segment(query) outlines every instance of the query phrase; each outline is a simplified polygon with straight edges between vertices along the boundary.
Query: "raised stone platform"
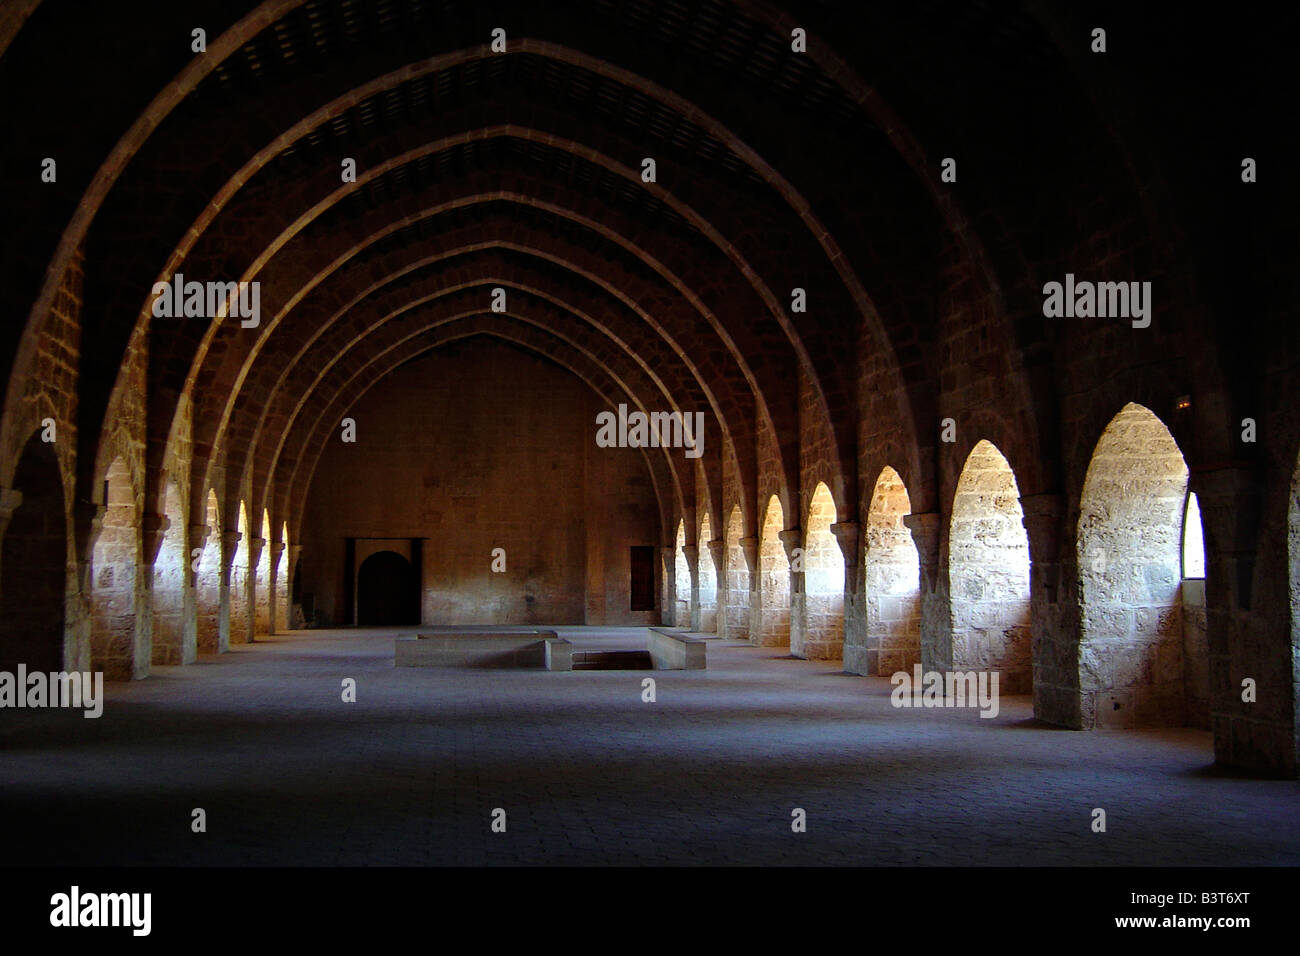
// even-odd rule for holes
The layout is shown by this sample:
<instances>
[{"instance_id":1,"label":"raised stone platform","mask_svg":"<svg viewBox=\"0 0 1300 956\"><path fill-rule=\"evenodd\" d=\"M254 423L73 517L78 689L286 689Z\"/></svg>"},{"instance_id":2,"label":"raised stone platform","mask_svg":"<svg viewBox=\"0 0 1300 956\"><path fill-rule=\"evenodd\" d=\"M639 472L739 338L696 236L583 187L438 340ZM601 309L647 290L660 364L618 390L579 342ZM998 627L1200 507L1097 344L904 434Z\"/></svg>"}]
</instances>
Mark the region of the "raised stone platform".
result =
<instances>
[{"instance_id":1,"label":"raised stone platform","mask_svg":"<svg viewBox=\"0 0 1300 956\"><path fill-rule=\"evenodd\" d=\"M552 630L467 628L442 630L399 636L395 642L395 666L428 667L540 668L555 671L572 670L572 644Z\"/></svg>"},{"instance_id":2,"label":"raised stone platform","mask_svg":"<svg viewBox=\"0 0 1300 956\"><path fill-rule=\"evenodd\" d=\"M706 669L706 655L707 641L693 637L680 630L658 627L648 627L647 647L654 663L654 669L662 670Z\"/></svg>"}]
</instances>

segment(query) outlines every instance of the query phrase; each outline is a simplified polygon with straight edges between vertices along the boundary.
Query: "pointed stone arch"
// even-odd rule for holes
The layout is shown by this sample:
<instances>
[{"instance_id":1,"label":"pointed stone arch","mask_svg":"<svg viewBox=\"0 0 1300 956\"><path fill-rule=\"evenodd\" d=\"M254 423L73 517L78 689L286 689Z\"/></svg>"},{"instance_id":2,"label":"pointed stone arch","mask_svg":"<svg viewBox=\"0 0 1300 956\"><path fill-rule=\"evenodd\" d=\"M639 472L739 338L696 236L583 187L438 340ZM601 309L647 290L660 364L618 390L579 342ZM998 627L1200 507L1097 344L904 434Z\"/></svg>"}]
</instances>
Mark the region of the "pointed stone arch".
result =
<instances>
[{"instance_id":1,"label":"pointed stone arch","mask_svg":"<svg viewBox=\"0 0 1300 956\"><path fill-rule=\"evenodd\" d=\"M1013 470L1004 455L990 441L980 440L971 450L958 481L953 503L949 537L949 576L952 635L947 660L940 662L956 670L990 670L999 672L999 692L1006 694L1029 694L1032 690L1033 663L1030 618L1030 555L1019 490Z\"/></svg>"},{"instance_id":2,"label":"pointed stone arch","mask_svg":"<svg viewBox=\"0 0 1300 956\"><path fill-rule=\"evenodd\" d=\"M1077 535L1080 587L1079 675L1084 725L1131 727L1192 725L1208 727L1208 652L1202 627L1197 635L1197 614L1185 616L1183 602L1183 552L1188 501L1188 467L1170 430L1151 410L1130 402L1108 423L1093 452L1083 486Z\"/></svg>"}]
</instances>

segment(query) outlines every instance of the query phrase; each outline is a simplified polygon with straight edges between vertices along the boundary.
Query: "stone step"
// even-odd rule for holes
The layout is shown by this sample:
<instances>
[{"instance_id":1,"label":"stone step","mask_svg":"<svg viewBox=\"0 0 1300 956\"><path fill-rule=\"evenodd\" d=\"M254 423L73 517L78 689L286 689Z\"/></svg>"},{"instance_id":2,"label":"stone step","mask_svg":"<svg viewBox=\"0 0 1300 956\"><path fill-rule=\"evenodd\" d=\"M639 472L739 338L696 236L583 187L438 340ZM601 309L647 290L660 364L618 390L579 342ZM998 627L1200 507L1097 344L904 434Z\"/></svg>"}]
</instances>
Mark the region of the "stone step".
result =
<instances>
[{"instance_id":1,"label":"stone step","mask_svg":"<svg viewBox=\"0 0 1300 956\"><path fill-rule=\"evenodd\" d=\"M653 669L653 663L649 652L644 650L574 650L572 657L572 666L574 670L642 670Z\"/></svg>"}]
</instances>

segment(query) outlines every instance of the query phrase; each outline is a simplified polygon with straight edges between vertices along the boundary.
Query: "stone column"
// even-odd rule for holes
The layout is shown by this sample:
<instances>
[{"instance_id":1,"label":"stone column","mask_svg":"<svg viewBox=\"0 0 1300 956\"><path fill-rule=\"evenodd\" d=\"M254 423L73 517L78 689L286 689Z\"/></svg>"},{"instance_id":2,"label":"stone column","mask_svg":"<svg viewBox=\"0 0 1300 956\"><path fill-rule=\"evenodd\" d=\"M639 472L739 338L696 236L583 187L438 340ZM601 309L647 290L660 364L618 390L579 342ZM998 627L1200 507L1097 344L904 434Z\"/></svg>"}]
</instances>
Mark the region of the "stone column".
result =
<instances>
[{"instance_id":1,"label":"stone column","mask_svg":"<svg viewBox=\"0 0 1300 956\"><path fill-rule=\"evenodd\" d=\"M687 626L693 631L698 631L700 624L700 598L698 556L698 547L694 544L685 544L682 549L687 563L690 580L689 601L689 622L677 626Z\"/></svg>"},{"instance_id":2,"label":"stone column","mask_svg":"<svg viewBox=\"0 0 1300 956\"><path fill-rule=\"evenodd\" d=\"M1189 488L1198 495L1206 547L1205 607L1209 666L1209 707L1217 763L1292 777L1300 766L1300 660L1292 643L1287 572L1290 559L1285 530L1275 535L1261 535L1266 476L1260 469L1243 464L1206 471L1192 471ZM1255 595L1254 579L1257 561L1272 569L1271 578L1264 578L1262 593ZM1242 701L1243 680L1254 679L1257 690L1255 702Z\"/></svg>"},{"instance_id":3,"label":"stone column","mask_svg":"<svg viewBox=\"0 0 1300 956\"><path fill-rule=\"evenodd\" d=\"M265 539L261 537L249 538L248 545L247 601L248 605L247 644L255 643L257 612L257 567L262 550L266 543Z\"/></svg>"},{"instance_id":4,"label":"stone column","mask_svg":"<svg viewBox=\"0 0 1300 956\"><path fill-rule=\"evenodd\" d=\"M759 541L757 537L741 538L739 543L748 569L749 592L748 597L748 618L749 628L748 639L751 644L761 644L762 623L761 598L759 576L759 562L758 557Z\"/></svg>"},{"instance_id":5,"label":"stone column","mask_svg":"<svg viewBox=\"0 0 1300 956\"><path fill-rule=\"evenodd\" d=\"M1028 539L1031 561L1031 626L1033 654L1033 691L1035 715L1046 721L1065 726L1078 726L1082 718L1078 651L1079 633L1077 607L1072 603L1068 609L1060 608L1061 583L1064 573L1061 550L1063 546L1062 524L1066 502L1061 494L1052 492L1021 497L1022 521Z\"/></svg>"},{"instance_id":6,"label":"stone column","mask_svg":"<svg viewBox=\"0 0 1300 956\"><path fill-rule=\"evenodd\" d=\"M715 578L715 631L719 637L726 637L726 611L729 598L729 589L727 585L725 564L726 550L726 544L724 539L716 539L706 542L713 562Z\"/></svg>"},{"instance_id":7,"label":"stone column","mask_svg":"<svg viewBox=\"0 0 1300 956\"><path fill-rule=\"evenodd\" d=\"M293 586L294 576L303 549L301 545L290 545L288 549L288 566L286 570L286 582L287 622L289 629L294 629L296 624L293 601ZM305 619L302 623L306 624Z\"/></svg>"},{"instance_id":8,"label":"stone column","mask_svg":"<svg viewBox=\"0 0 1300 956\"><path fill-rule=\"evenodd\" d=\"M231 574L233 561L242 533L232 530L222 531L222 548L219 592L220 598L218 632L218 651L222 653L229 651L231 634Z\"/></svg>"},{"instance_id":9,"label":"stone column","mask_svg":"<svg viewBox=\"0 0 1300 956\"><path fill-rule=\"evenodd\" d=\"M78 590L88 603L93 587L93 555L94 549L102 532L107 510L106 506L87 501L77 501L74 507L74 528L78 545L77 563L78 567Z\"/></svg>"},{"instance_id":10,"label":"stone column","mask_svg":"<svg viewBox=\"0 0 1300 956\"><path fill-rule=\"evenodd\" d=\"M675 545L659 547L662 573L661 580L661 618L665 626L677 626L676 617L676 576Z\"/></svg>"},{"instance_id":11,"label":"stone column","mask_svg":"<svg viewBox=\"0 0 1300 956\"><path fill-rule=\"evenodd\" d=\"M843 611L844 642L842 652L843 668L847 673L869 674L867 656L867 619L865 585L865 577L862 566L862 529L856 521L832 523L830 530L835 537L844 557L845 571Z\"/></svg>"},{"instance_id":12,"label":"stone column","mask_svg":"<svg viewBox=\"0 0 1300 956\"><path fill-rule=\"evenodd\" d=\"M272 635L276 634L276 617L279 598L277 585L279 564L285 548L283 541L274 540L270 544L270 550L268 584L268 633Z\"/></svg>"},{"instance_id":13,"label":"stone column","mask_svg":"<svg viewBox=\"0 0 1300 956\"><path fill-rule=\"evenodd\" d=\"M94 548L102 532L107 511L106 506L78 499L73 507L75 554L75 589L68 623L65 628L65 669L87 671L96 666L92 646L93 612L93 556Z\"/></svg>"},{"instance_id":14,"label":"stone column","mask_svg":"<svg viewBox=\"0 0 1300 956\"><path fill-rule=\"evenodd\" d=\"M145 513L141 519L141 556L142 566L139 571L141 578L142 589L135 616L136 644L140 656L136 665L144 664L146 675L154 657L155 581L157 560L166 534L172 525L170 520L165 514ZM180 658L180 649L176 648L176 659Z\"/></svg>"},{"instance_id":15,"label":"stone column","mask_svg":"<svg viewBox=\"0 0 1300 956\"><path fill-rule=\"evenodd\" d=\"M22 492L17 489L0 487L0 539L2 539L14 512L21 506L23 499Z\"/></svg>"},{"instance_id":16,"label":"stone column","mask_svg":"<svg viewBox=\"0 0 1300 956\"><path fill-rule=\"evenodd\" d=\"M1061 494L1052 492L1019 498L1023 514L1022 523L1026 530L1030 548L1031 564L1031 590L1036 598L1040 593L1048 604L1057 604L1060 573L1061 521L1064 511L1064 500Z\"/></svg>"},{"instance_id":17,"label":"stone column","mask_svg":"<svg viewBox=\"0 0 1300 956\"><path fill-rule=\"evenodd\" d=\"M9 524L15 511L21 506L23 498L21 491L9 488L0 488L0 543L2 543ZM0 578L0 588L5 583Z\"/></svg>"},{"instance_id":18,"label":"stone column","mask_svg":"<svg viewBox=\"0 0 1300 956\"><path fill-rule=\"evenodd\" d=\"M918 553L922 592L927 593L936 590L942 517L938 512L908 514L903 516L903 522L909 530Z\"/></svg>"},{"instance_id":19,"label":"stone column","mask_svg":"<svg viewBox=\"0 0 1300 956\"><path fill-rule=\"evenodd\" d=\"M790 566L789 595L789 643L791 656L806 657L806 601L804 571L803 535L801 527L794 527L779 531L778 537L784 549Z\"/></svg>"},{"instance_id":20,"label":"stone column","mask_svg":"<svg viewBox=\"0 0 1300 956\"><path fill-rule=\"evenodd\" d=\"M184 633L183 662L188 664L197 661L198 627L198 574L197 567L203 551L207 546L210 530L206 524L188 525L188 535L185 547L185 559L184 579L186 583L184 611ZM200 555L195 555L196 549Z\"/></svg>"},{"instance_id":21,"label":"stone column","mask_svg":"<svg viewBox=\"0 0 1300 956\"><path fill-rule=\"evenodd\" d=\"M910 531L918 553L921 583L921 656L924 669L945 672L951 669L953 655L951 609L945 563L941 561L944 516L937 512L904 515L903 521Z\"/></svg>"}]
</instances>

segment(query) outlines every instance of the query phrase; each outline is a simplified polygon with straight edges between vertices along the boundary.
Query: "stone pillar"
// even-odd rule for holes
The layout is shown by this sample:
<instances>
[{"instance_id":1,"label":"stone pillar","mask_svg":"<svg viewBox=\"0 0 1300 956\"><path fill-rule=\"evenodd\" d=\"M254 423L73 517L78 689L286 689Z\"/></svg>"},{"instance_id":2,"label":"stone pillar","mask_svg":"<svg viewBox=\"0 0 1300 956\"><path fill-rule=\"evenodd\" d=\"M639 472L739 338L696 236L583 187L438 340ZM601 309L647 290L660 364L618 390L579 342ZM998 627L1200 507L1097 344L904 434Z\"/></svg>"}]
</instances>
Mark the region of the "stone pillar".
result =
<instances>
[{"instance_id":1,"label":"stone pillar","mask_svg":"<svg viewBox=\"0 0 1300 956\"><path fill-rule=\"evenodd\" d=\"M676 626L676 576L675 545L659 547L662 573L661 578L661 619L665 626Z\"/></svg>"},{"instance_id":2,"label":"stone pillar","mask_svg":"<svg viewBox=\"0 0 1300 956\"><path fill-rule=\"evenodd\" d=\"M862 530L858 522L838 522L830 526L830 531L835 537L844 557L845 567L843 610L844 641L842 654L844 672L858 674L869 674L867 655L867 612L865 588L865 576L862 564Z\"/></svg>"},{"instance_id":3,"label":"stone pillar","mask_svg":"<svg viewBox=\"0 0 1300 956\"><path fill-rule=\"evenodd\" d=\"M197 661L198 627L198 575L197 566L202 553L207 545L210 530L206 524L188 525L188 534L185 546L185 559L184 580L186 584L184 595L184 611L183 662L187 664Z\"/></svg>"},{"instance_id":4,"label":"stone pillar","mask_svg":"<svg viewBox=\"0 0 1300 956\"><path fill-rule=\"evenodd\" d=\"M937 582L942 516L937 512L908 514L903 516L903 522L909 530L918 553L922 593L934 592Z\"/></svg>"},{"instance_id":5,"label":"stone pillar","mask_svg":"<svg viewBox=\"0 0 1300 956\"><path fill-rule=\"evenodd\" d=\"M1079 633L1077 609L1072 603L1064 615L1059 603L1064 572L1061 552L1063 545L1062 522L1066 510L1064 497L1057 492L1020 497L1031 560L1031 625L1033 656L1033 691L1035 715L1043 720L1063 726L1079 726L1082 710L1079 671Z\"/></svg>"},{"instance_id":6,"label":"stone pillar","mask_svg":"<svg viewBox=\"0 0 1300 956\"><path fill-rule=\"evenodd\" d=\"M23 496L20 490L0 487L0 539L2 539L13 514L22 504Z\"/></svg>"},{"instance_id":7,"label":"stone pillar","mask_svg":"<svg viewBox=\"0 0 1300 956\"><path fill-rule=\"evenodd\" d=\"M141 558L142 566L139 570L142 585L141 596L137 603L135 619L137 656L137 672L142 665L145 672L139 676L147 676L154 657L155 581L157 560L166 534L172 525L170 520L165 514L145 513L141 519ZM176 658L180 659L180 649L176 648Z\"/></svg>"},{"instance_id":8,"label":"stone pillar","mask_svg":"<svg viewBox=\"0 0 1300 956\"><path fill-rule=\"evenodd\" d=\"M223 653L229 651L231 634L231 573L233 561L242 534L237 531L227 530L222 533L221 541L222 545L219 596L220 596L218 634L218 652Z\"/></svg>"},{"instance_id":9,"label":"stone pillar","mask_svg":"<svg viewBox=\"0 0 1300 956\"><path fill-rule=\"evenodd\" d=\"M257 614L257 568L262 550L266 543L266 539L259 537L251 537L248 542L248 553L247 594L248 614L246 642L250 644L255 642Z\"/></svg>"},{"instance_id":10,"label":"stone pillar","mask_svg":"<svg viewBox=\"0 0 1300 956\"><path fill-rule=\"evenodd\" d=\"M791 656L802 658L806 657L806 598L803 566L804 562L802 528L795 527L784 529L777 534L784 549L790 566L789 597L789 643Z\"/></svg>"},{"instance_id":11,"label":"stone pillar","mask_svg":"<svg viewBox=\"0 0 1300 956\"><path fill-rule=\"evenodd\" d=\"M89 501L77 500L73 508L74 533L76 552L75 556L76 592L71 603L76 609L75 615L70 613L65 636L65 669L87 671L95 666L92 644L93 614L93 557L94 549L102 532L107 510L106 506Z\"/></svg>"},{"instance_id":12,"label":"stone pillar","mask_svg":"<svg viewBox=\"0 0 1300 956\"><path fill-rule=\"evenodd\" d=\"M1192 471L1189 488L1197 494L1205 536L1207 567L1205 584L1206 634L1209 658L1210 714L1217 763L1294 778L1300 768L1300 661L1293 643L1286 570L1289 566L1287 534L1262 535L1263 497L1266 490L1265 475L1258 469L1244 464L1207 471ZM1256 562L1274 570L1258 596L1254 593ZM1255 680L1256 701L1242 701L1243 680Z\"/></svg>"},{"instance_id":13,"label":"stone pillar","mask_svg":"<svg viewBox=\"0 0 1300 956\"><path fill-rule=\"evenodd\" d=\"M268 634L272 635L276 634L276 617L279 598L277 585L279 564L285 548L283 541L275 540L270 543L270 550L268 582Z\"/></svg>"},{"instance_id":14,"label":"stone pillar","mask_svg":"<svg viewBox=\"0 0 1300 956\"><path fill-rule=\"evenodd\" d=\"M0 543L2 543L9 524L15 511L21 506L23 498L21 491L9 488L0 488ZM0 578L0 588L5 583Z\"/></svg>"},{"instance_id":15,"label":"stone pillar","mask_svg":"<svg viewBox=\"0 0 1300 956\"><path fill-rule=\"evenodd\" d=\"M945 672L951 669L953 656L951 608L946 570L941 558L944 516L937 512L905 514L903 521L911 533L918 554L921 583L921 660L924 669Z\"/></svg>"},{"instance_id":16,"label":"stone pillar","mask_svg":"<svg viewBox=\"0 0 1300 956\"><path fill-rule=\"evenodd\" d=\"M295 613L293 601L293 586L294 576L302 551L302 545L290 545L288 549L288 565L286 571L286 583L287 621L289 629L294 629L299 623L306 624L305 620L300 620L300 609Z\"/></svg>"},{"instance_id":17,"label":"stone pillar","mask_svg":"<svg viewBox=\"0 0 1300 956\"><path fill-rule=\"evenodd\" d=\"M726 611L729 598L729 589L727 585L725 564L726 550L726 543L724 539L716 539L706 542L713 562L715 578L715 631L719 637L726 637Z\"/></svg>"},{"instance_id":18,"label":"stone pillar","mask_svg":"<svg viewBox=\"0 0 1300 956\"><path fill-rule=\"evenodd\" d=\"M689 615L689 621L677 626L687 626L693 631L698 631L700 624L700 594L698 556L698 547L693 544L685 544L682 549L687 563L690 580Z\"/></svg>"},{"instance_id":19,"label":"stone pillar","mask_svg":"<svg viewBox=\"0 0 1300 956\"><path fill-rule=\"evenodd\" d=\"M761 643L762 619L758 553L760 540L756 537L742 538L739 542L748 570L749 593L748 598L749 616L749 642L756 645Z\"/></svg>"},{"instance_id":20,"label":"stone pillar","mask_svg":"<svg viewBox=\"0 0 1300 956\"><path fill-rule=\"evenodd\" d=\"M77 501L74 507L74 529L77 540L78 589L85 599L89 601L93 587L93 552L103 529L103 525L107 512L106 506L87 501Z\"/></svg>"}]
</instances>

